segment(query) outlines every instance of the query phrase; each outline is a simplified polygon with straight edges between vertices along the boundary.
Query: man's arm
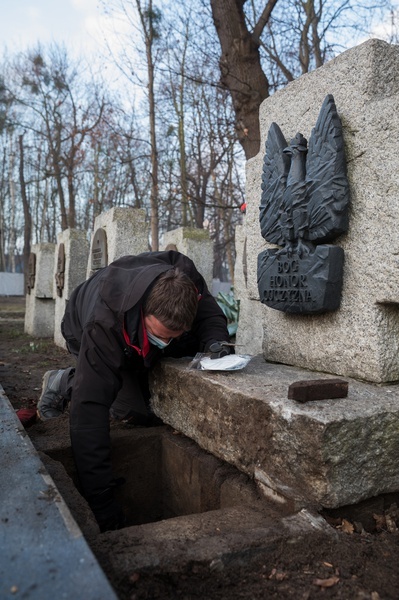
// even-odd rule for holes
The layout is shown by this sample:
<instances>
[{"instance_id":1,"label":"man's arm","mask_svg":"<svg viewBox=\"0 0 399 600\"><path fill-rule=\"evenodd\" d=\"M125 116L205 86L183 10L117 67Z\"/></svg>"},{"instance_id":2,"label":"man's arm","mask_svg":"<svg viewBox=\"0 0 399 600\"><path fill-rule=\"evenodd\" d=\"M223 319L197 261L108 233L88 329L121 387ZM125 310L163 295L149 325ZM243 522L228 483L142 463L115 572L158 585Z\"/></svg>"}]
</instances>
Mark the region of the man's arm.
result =
<instances>
[{"instance_id":1,"label":"man's arm","mask_svg":"<svg viewBox=\"0 0 399 600\"><path fill-rule=\"evenodd\" d=\"M70 426L72 449L83 493L98 518L95 507L99 507L97 512L107 514L107 507L112 513L114 503L112 490L114 486L110 455L109 410L122 384L119 372L122 353L114 332L105 329L98 324L92 324L84 330L74 379L70 409Z\"/></svg>"},{"instance_id":2,"label":"man's arm","mask_svg":"<svg viewBox=\"0 0 399 600\"><path fill-rule=\"evenodd\" d=\"M205 284L204 292L198 304L197 314L192 327L192 332L198 339L200 343L200 351L209 351L210 347L215 341L222 342L222 341L229 342L230 339L227 327L227 320L223 312L212 295L211 295Z\"/></svg>"},{"instance_id":3,"label":"man's arm","mask_svg":"<svg viewBox=\"0 0 399 600\"><path fill-rule=\"evenodd\" d=\"M203 277L197 269L193 261L186 256L175 252L170 252L173 258L173 262L174 266L181 268L190 278L196 286L200 295L197 312L191 331L199 341L199 350L207 352L212 343L216 341L222 341L229 342L230 338L227 327L227 320L223 312L214 298L209 291L206 283Z\"/></svg>"}]
</instances>

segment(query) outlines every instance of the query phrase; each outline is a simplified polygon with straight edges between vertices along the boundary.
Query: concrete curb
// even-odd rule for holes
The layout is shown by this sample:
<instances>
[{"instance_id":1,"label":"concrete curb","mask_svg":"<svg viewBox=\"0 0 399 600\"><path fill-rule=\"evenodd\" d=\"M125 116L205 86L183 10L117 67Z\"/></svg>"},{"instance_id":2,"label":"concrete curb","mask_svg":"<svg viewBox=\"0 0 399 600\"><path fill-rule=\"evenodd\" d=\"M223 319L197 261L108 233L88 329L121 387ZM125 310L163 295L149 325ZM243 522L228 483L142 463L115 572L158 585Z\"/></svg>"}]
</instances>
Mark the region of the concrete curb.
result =
<instances>
[{"instance_id":1,"label":"concrete curb","mask_svg":"<svg viewBox=\"0 0 399 600\"><path fill-rule=\"evenodd\" d=\"M0 595L1 599L23 597L29 600L40 600L70 598L90 600L113 600L117 597L87 544L80 530L28 437L3 390L0 385Z\"/></svg>"}]
</instances>

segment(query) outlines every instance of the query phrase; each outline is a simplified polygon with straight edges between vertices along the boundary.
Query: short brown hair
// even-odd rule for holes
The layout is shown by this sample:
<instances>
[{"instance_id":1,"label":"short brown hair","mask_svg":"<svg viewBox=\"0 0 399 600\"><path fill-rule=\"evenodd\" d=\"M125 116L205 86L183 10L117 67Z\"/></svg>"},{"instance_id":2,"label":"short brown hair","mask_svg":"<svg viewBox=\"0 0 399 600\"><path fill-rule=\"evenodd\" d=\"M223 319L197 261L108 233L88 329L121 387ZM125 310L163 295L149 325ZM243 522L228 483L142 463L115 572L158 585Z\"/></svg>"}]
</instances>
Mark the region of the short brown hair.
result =
<instances>
[{"instance_id":1,"label":"short brown hair","mask_svg":"<svg viewBox=\"0 0 399 600\"><path fill-rule=\"evenodd\" d=\"M145 302L143 309L146 316L152 315L160 321L164 326L173 331L189 331L196 315L198 302L198 292L194 284L187 275L177 268L172 268L158 277Z\"/></svg>"}]
</instances>

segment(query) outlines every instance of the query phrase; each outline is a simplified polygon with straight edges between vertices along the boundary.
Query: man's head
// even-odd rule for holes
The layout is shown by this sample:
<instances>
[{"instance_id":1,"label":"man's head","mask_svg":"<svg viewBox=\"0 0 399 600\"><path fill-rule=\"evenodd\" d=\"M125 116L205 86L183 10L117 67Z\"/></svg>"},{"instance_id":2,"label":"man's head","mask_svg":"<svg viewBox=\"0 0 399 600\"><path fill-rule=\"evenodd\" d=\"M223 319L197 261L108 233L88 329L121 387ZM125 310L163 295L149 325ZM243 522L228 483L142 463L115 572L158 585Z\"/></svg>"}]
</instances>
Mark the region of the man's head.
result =
<instances>
[{"instance_id":1,"label":"man's head","mask_svg":"<svg viewBox=\"0 0 399 600\"><path fill-rule=\"evenodd\" d=\"M157 279L146 300L143 308L145 325L147 330L162 340L166 340L180 335L185 331L189 331L196 315L198 302L198 292L195 286L188 276L177 268L173 268L164 273Z\"/></svg>"}]
</instances>

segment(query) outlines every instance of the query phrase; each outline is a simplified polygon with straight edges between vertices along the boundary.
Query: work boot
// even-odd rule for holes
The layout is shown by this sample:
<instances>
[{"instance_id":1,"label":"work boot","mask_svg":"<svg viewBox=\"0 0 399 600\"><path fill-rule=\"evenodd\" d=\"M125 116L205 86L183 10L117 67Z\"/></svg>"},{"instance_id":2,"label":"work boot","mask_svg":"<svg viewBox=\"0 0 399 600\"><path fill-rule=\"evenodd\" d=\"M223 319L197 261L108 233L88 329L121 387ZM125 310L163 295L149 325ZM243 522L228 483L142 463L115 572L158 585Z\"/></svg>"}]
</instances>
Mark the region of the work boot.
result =
<instances>
[{"instance_id":1,"label":"work boot","mask_svg":"<svg viewBox=\"0 0 399 600\"><path fill-rule=\"evenodd\" d=\"M61 378L65 370L59 369L61 370L55 370L47 371L43 377L42 392L37 405L37 413L39 418L43 421L61 416L64 412L68 404L67 400L60 393L60 388Z\"/></svg>"}]
</instances>

